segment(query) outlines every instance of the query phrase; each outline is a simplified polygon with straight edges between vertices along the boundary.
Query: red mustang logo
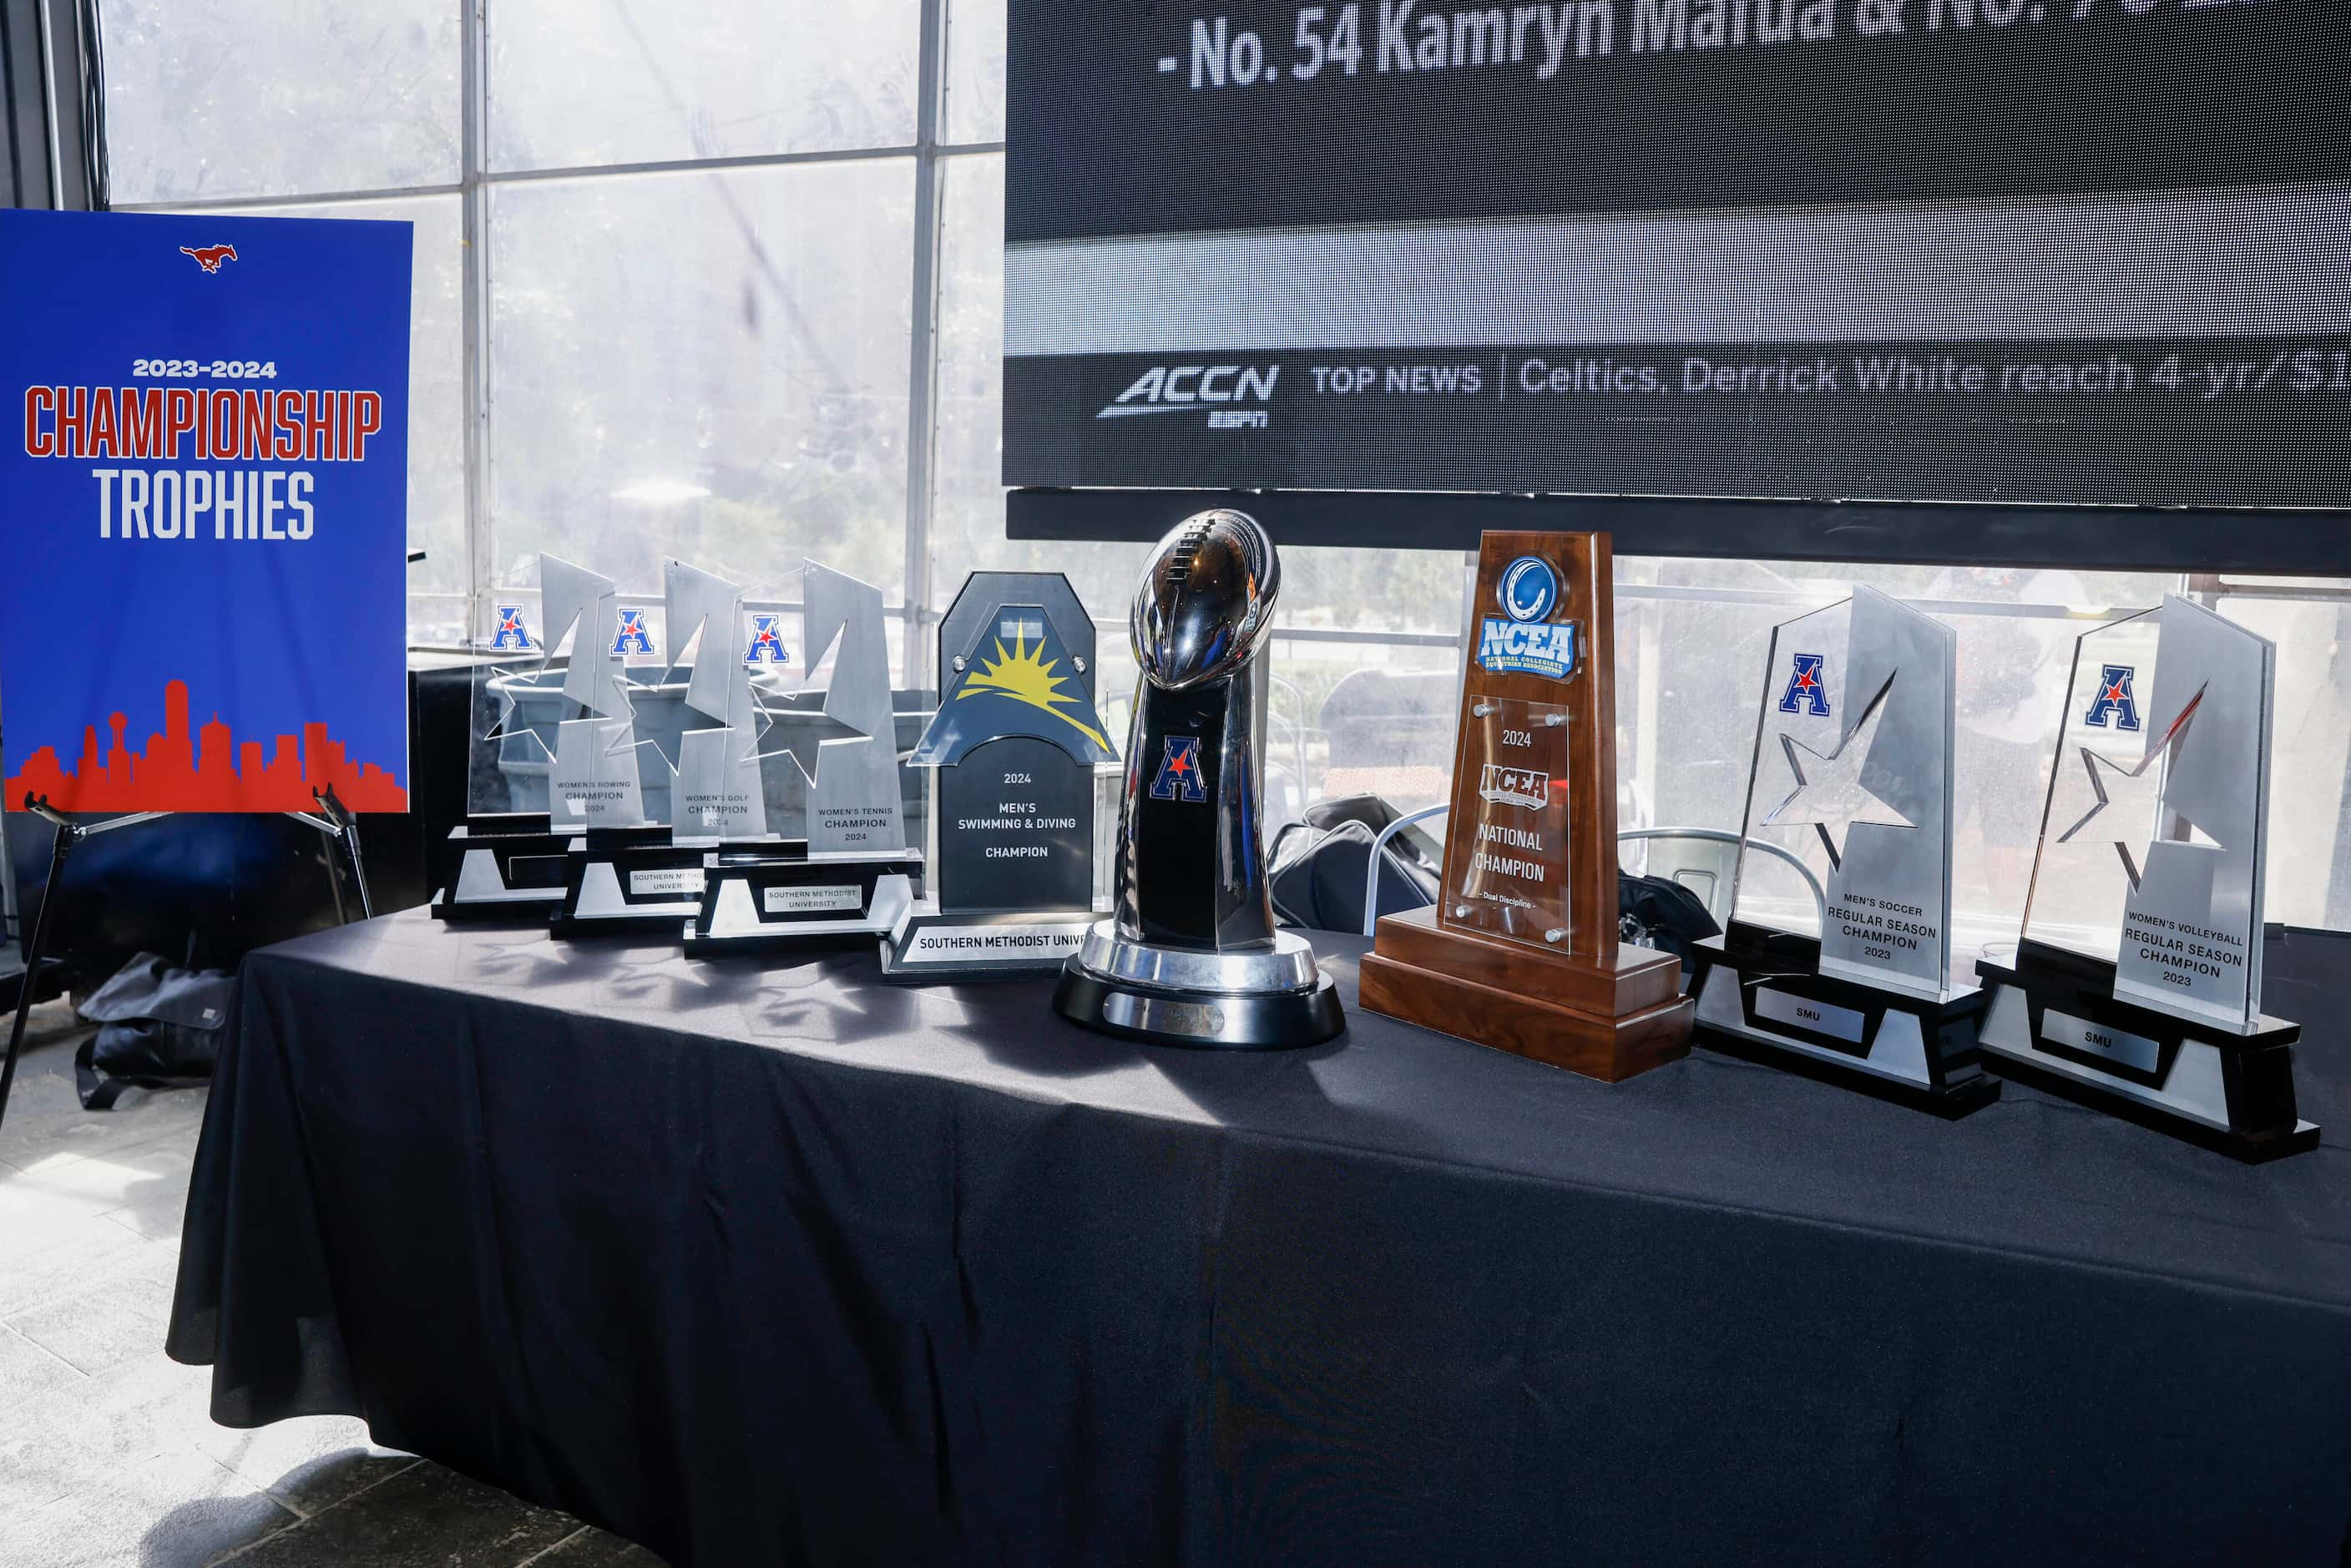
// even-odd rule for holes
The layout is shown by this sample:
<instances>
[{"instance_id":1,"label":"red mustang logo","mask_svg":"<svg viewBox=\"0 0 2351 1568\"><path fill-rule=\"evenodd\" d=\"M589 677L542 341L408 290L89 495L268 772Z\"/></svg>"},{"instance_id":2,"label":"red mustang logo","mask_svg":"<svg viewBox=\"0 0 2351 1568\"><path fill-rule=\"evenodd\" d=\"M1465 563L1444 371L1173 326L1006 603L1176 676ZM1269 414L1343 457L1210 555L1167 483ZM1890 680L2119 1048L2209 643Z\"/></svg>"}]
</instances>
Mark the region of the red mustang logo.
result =
<instances>
[{"instance_id":1,"label":"red mustang logo","mask_svg":"<svg viewBox=\"0 0 2351 1568\"><path fill-rule=\"evenodd\" d=\"M181 246L181 252L195 259L206 274L218 274L223 261L237 259L237 253L233 245L225 244L197 248Z\"/></svg>"}]
</instances>

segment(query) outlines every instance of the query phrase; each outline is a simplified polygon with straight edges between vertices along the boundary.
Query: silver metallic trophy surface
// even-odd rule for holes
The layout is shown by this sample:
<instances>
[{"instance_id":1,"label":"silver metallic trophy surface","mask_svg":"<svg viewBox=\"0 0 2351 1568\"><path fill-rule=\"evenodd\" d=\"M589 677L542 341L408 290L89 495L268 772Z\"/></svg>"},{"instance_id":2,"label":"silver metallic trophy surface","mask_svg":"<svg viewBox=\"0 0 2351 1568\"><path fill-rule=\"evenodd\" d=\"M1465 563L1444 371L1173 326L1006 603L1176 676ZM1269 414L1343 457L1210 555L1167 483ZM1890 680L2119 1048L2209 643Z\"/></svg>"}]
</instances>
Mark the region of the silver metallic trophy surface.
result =
<instances>
[{"instance_id":1,"label":"silver metallic trophy surface","mask_svg":"<svg viewBox=\"0 0 2351 1568\"><path fill-rule=\"evenodd\" d=\"M1982 1071L1976 1036L1985 1000L1978 988L1949 983L1956 635L1941 621L1863 586L1852 597L1776 627L1762 696L1729 931L1700 943L1691 968L1698 1033L1705 1043L1951 1119L1996 1100L2001 1085Z\"/></svg>"},{"instance_id":2,"label":"silver metallic trophy surface","mask_svg":"<svg viewBox=\"0 0 2351 1568\"><path fill-rule=\"evenodd\" d=\"M2096 628L2079 640L2020 941L2011 963L1988 957L1977 967L1991 999L1981 1039L1991 1070L2252 1162L2315 1148L2320 1129L2297 1116L2292 1067L2299 1025L2262 1013L2262 915L2275 651L2264 638L2185 598L2168 595L2161 606Z\"/></svg>"},{"instance_id":3,"label":"silver metallic trophy surface","mask_svg":"<svg viewBox=\"0 0 2351 1568\"><path fill-rule=\"evenodd\" d=\"M1279 588L1279 562L1270 538L1250 517L1221 508L1195 515L1166 534L1152 554L1130 612L1130 633L1141 674L1131 731L1117 852L1114 917L1094 923L1063 970L1053 1005L1074 1022L1114 1035L1201 1048L1268 1049L1320 1044L1345 1028L1335 988L1301 936L1276 929L1264 863L1259 815L1260 764L1256 753L1264 649Z\"/></svg>"}]
</instances>

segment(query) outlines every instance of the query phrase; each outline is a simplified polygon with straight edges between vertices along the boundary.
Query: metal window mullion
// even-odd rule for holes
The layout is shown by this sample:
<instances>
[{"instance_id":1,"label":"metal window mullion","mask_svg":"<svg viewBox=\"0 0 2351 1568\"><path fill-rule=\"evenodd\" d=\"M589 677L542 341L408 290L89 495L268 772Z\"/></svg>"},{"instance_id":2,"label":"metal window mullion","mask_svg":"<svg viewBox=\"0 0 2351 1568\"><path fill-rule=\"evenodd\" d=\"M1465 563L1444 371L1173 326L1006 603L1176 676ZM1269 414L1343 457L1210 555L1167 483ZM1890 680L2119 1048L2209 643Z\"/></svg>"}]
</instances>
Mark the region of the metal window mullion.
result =
<instances>
[{"instance_id":1,"label":"metal window mullion","mask_svg":"<svg viewBox=\"0 0 2351 1568\"><path fill-rule=\"evenodd\" d=\"M49 208L61 210L66 207L60 146L62 125L58 116L52 19L49 0L40 0L36 10L40 38L40 72L44 97L45 122L47 132L46 152L49 183Z\"/></svg>"},{"instance_id":2,"label":"metal window mullion","mask_svg":"<svg viewBox=\"0 0 2351 1568\"><path fill-rule=\"evenodd\" d=\"M442 183L388 188L294 193L279 194L260 193L115 204L110 210L120 212L191 213L211 211L233 212L242 210L396 200L460 194L466 189L464 183Z\"/></svg>"},{"instance_id":3,"label":"metal window mullion","mask_svg":"<svg viewBox=\"0 0 2351 1568\"><path fill-rule=\"evenodd\" d=\"M463 237L463 348L465 414L465 591L467 600L465 640L475 643L487 633L487 595L495 570L490 483L492 391L489 346L490 285L488 232L488 189L485 180L488 107L486 0L460 0L462 69L460 200Z\"/></svg>"},{"instance_id":4,"label":"metal window mullion","mask_svg":"<svg viewBox=\"0 0 2351 1568\"><path fill-rule=\"evenodd\" d=\"M902 671L908 687L928 685L929 672L925 624L931 596L929 542L933 497L935 421L935 366L940 218L938 149L947 0L923 0L919 37L916 138L914 149L915 204L910 321L906 510L904 532L904 600L907 612L903 627Z\"/></svg>"}]
</instances>

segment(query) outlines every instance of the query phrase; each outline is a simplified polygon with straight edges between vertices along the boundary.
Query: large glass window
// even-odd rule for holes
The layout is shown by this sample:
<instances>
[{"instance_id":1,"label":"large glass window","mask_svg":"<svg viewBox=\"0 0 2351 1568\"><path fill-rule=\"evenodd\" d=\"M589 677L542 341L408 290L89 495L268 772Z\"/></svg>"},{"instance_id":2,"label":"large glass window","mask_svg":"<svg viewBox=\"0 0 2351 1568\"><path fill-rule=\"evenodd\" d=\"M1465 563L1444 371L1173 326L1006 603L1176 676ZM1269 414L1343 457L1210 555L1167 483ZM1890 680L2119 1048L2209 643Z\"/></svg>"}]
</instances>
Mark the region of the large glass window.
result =
<instances>
[{"instance_id":1,"label":"large glass window","mask_svg":"<svg viewBox=\"0 0 2351 1568\"><path fill-rule=\"evenodd\" d=\"M562 553L653 593L665 555L733 573L762 599L796 600L795 569L811 555L883 587L905 682L929 684L933 627L969 571L985 567L1065 571L1101 627L1102 692L1116 727L1134 681L1123 618L1144 546L1008 542L1000 476L1006 0L728 0L686 8L642 0L500 0L483 9L416 0L354 6L317 0L102 0L113 188L123 205L411 219L417 234L411 497L413 640L452 643L483 636L491 593L532 583L539 553ZM2299 924L2351 925L2351 836L2344 784L2351 749L2351 601L2343 583L1627 559L1618 562L1619 815L1624 825L1737 828L1771 626L1866 581L1946 615L1960 633L1956 895L1963 940L2012 936L2046 785L2052 722L2070 640L2104 613L2187 589L2279 644L2269 917ZM1292 549L1273 653L1270 808L1280 820L1319 800L1370 791L1409 809L1446 796L1471 572L1458 553ZM937 102L921 102L926 28L937 65Z\"/></svg>"},{"instance_id":2,"label":"large glass window","mask_svg":"<svg viewBox=\"0 0 2351 1568\"><path fill-rule=\"evenodd\" d=\"M157 204L453 185L460 177L460 8L443 0L105 0L101 5L110 172L117 204Z\"/></svg>"},{"instance_id":3,"label":"large glass window","mask_svg":"<svg viewBox=\"0 0 2351 1568\"><path fill-rule=\"evenodd\" d=\"M896 592L904 568L913 195L912 160L892 159L521 183L494 187L490 204L492 522L499 580L527 586L538 552L569 556L640 593L659 593L664 557L768 577L808 555Z\"/></svg>"},{"instance_id":4,"label":"large glass window","mask_svg":"<svg viewBox=\"0 0 2351 1568\"><path fill-rule=\"evenodd\" d=\"M916 131L918 0L708 0L687 6L656 0L496 0L488 16L491 166L503 171L912 146Z\"/></svg>"}]
</instances>

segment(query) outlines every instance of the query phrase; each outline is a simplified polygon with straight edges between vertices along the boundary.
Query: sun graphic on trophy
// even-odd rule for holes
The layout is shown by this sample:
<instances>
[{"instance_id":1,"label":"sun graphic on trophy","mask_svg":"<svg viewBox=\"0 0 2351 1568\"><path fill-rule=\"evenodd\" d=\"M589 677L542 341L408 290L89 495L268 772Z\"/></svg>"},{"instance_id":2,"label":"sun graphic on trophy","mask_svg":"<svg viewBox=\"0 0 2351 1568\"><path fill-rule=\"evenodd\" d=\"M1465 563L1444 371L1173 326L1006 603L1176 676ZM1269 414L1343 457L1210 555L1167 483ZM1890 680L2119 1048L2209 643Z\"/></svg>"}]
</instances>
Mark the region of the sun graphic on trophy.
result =
<instances>
[{"instance_id":1,"label":"sun graphic on trophy","mask_svg":"<svg viewBox=\"0 0 2351 1568\"><path fill-rule=\"evenodd\" d=\"M1062 705L1084 706L1083 696L1061 690L1066 679L1054 674L1060 661L1046 657L1045 641L1029 645L1023 629L1016 628L1014 648L1008 653L1000 636L995 640L995 659L986 660L968 676L957 695L960 700L981 695L998 695L1031 706L1062 720L1107 750L1109 745L1102 735L1073 714L1062 711Z\"/></svg>"}]
</instances>

